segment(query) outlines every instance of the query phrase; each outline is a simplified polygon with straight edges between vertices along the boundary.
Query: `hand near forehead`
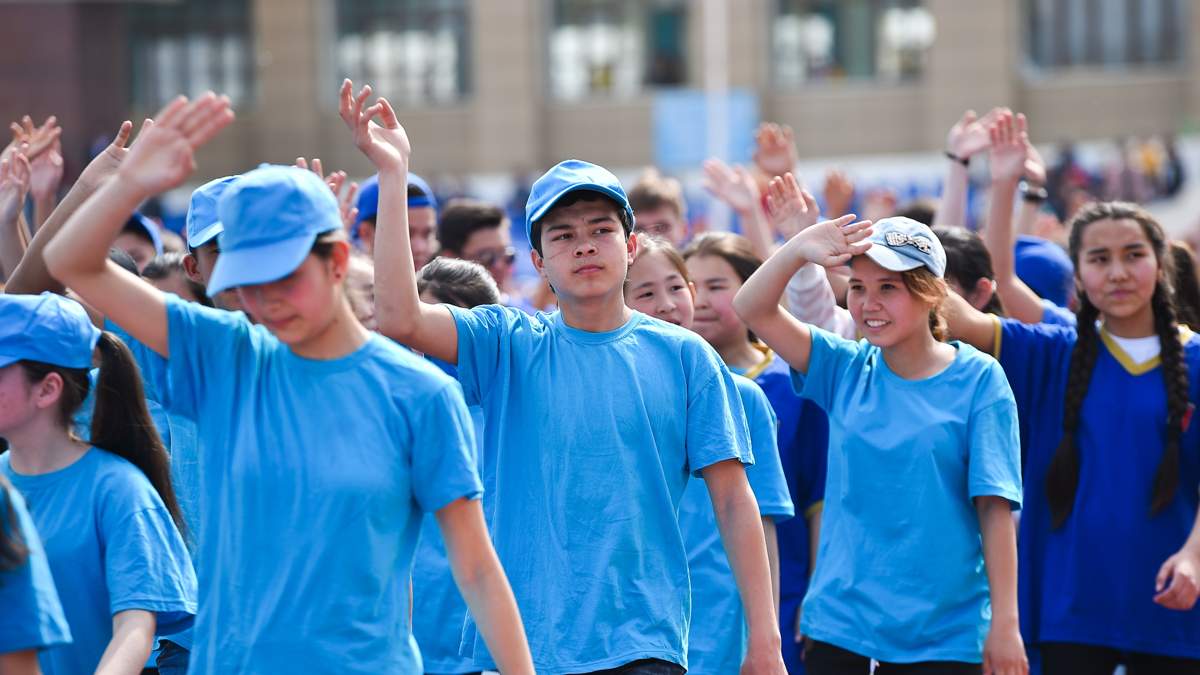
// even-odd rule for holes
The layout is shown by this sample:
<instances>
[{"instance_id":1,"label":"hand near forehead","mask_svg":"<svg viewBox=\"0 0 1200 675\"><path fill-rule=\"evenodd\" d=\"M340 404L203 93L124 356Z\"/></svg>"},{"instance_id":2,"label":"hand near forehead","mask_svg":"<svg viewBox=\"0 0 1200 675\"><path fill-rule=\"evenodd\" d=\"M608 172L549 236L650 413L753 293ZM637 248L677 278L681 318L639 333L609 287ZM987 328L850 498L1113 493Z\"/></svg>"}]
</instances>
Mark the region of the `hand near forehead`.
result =
<instances>
[{"instance_id":1,"label":"hand near forehead","mask_svg":"<svg viewBox=\"0 0 1200 675\"><path fill-rule=\"evenodd\" d=\"M871 247L871 242L865 240L872 234L872 223L868 220L854 222L855 214L848 214L836 219L823 221L808 228L796 235L787 245L798 248L805 261L829 267L845 264L853 257L864 253Z\"/></svg>"},{"instance_id":2,"label":"hand near forehead","mask_svg":"<svg viewBox=\"0 0 1200 675\"><path fill-rule=\"evenodd\" d=\"M819 221L820 211L814 196L800 186L794 175L789 172L781 176L773 178L768 185L767 194L767 211L769 223L772 229L786 238L790 238Z\"/></svg>"},{"instance_id":3,"label":"hand near forehead","mask_svg":"<svg viewBox=\"0 0 1200 675\"><path fill-rule=\"evenodd\" d=\"M407 171L411 148L407 134L400 124L393 108L385 98L378 98L374 104L368 107L363 107L372 92L370 85L364 85L357 95L353 95L353 83L347 78L342 84L339 94L339 114L353 134L355 144L379 170L399 169Z\"/></svg>"},{"instance_id":4,"label":"hand near forehead","mask_svg":"<svg viewBox=\"0 0 1200 675\"><path fill-rule=\"evenodd\" d=\"M181 185L195 169L194 152L235 119L229 99L209 92L193 102L182 96L172 101L157 114L151 123L143 125L142 131L119 166L120 178L146 195L157 194Z\"/></svg>"}]
</instances>

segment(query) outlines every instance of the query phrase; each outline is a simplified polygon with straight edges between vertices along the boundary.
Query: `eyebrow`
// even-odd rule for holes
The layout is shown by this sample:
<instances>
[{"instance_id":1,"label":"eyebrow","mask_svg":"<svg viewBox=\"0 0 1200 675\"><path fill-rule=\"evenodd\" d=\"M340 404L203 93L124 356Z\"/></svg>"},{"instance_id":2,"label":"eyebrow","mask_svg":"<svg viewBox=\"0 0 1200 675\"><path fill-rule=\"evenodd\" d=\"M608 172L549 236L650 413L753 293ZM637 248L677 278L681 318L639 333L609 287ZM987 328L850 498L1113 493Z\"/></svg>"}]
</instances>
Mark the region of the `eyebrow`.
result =
<instances>
[{"instance_id":1,"label":"eyebrow","mask_svg":"<svg viewBox=\"0 0 1200 675\"><path fill-rule=\"evenodd\" d=\"M653 280L648 280L632 287L633 290L638 290L643 288L652 285L656 282ZM682 281L682 277L677 273L672 273L662 281L666 283L676 280Z\"/></svg>"},{"instance_id":2,"label":"eyebrow","mask_svg":"<svg viewBox=\"0 0 1200 675\"><path fill-rule=\"evenodd\" d=\"M1121 247L1121 250L1127 251L1134 250L1145 249L1149 246L1144 242L1134 242ZM1110 249L1107 247L1094 247L1086 251L1087 255L1106 252Z\"/></svg>"},{"instance_id":3,"label":"eyebrow","mask_svg":"<svg viewBox=\"0 0 1200 675\"><path fill-rule=\"evenodd\" d=\"M902 277L892 276L889 275L876 279L877 282L889 282L898 283L902 281ZM862 280L856 277L852 276L848 278L848 282L853 282L862 283Z\"/></svg>"}]
</instances>

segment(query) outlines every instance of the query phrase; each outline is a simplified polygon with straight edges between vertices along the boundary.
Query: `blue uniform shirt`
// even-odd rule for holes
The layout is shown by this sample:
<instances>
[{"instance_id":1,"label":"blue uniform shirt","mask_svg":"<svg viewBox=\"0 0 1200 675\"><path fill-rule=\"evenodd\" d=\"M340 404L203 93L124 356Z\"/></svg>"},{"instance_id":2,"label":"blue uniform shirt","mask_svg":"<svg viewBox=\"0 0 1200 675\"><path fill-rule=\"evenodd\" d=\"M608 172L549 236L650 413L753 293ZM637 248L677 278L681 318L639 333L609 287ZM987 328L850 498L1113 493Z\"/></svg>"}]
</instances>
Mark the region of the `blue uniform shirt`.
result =
<instances>
[{"instance_id":1,"label":"blue uniform shirt","mask_svg":"<svg viewBox=\"0 0 1200 675\"><path fill-rule=\"evenodd\" d=\"M955 360L940 373L921 380L906 380L891 372L879 348L864 340L853 342L812 327L812 351L807 375L793 374L799 392L827 410L830 422L830 451L818 564L804 605L802 624L805 635L881 661L904 663L941 660L979 663L990 622L990 597L974 497L1001 496L1019 507L1021 495L1018 429L1015 403L1004 374L995 360L968 345L955 343Z\"/></svg>"},{"instance_id":2,"label":"blue uniform shirt","mask_svg":"<svg viewBox=\"0 0 1200 675\"><path fill-rule=\"evenodd\" d=\"M531 316L519 310L492 305L467 310L451 307L458 331L458 370L468 403L481 404L486 415L483 465L495 467L495 500L490 529L522 616L538 673L576 673L611 668L640 659L657 658L684 665L690 603L687 561L676 510L689 476L723 459L751 460L747 430L733 378L710 346L692 332L635 312L622 327L599 334L570 328L558 313ZM491 667L494 663L471 632L476 666Z\"/></svg>"},{"instance_id":3,"label":"blue uniform shirt","mask_svg":"<svg viewBox=\"0 0 1200 675\"><path fill-rule=\"evenodd\" d=\"M206 527L199 543L200 599L191 664L194 673L367 672L421 673L423 667L408 625L408 582L421 516L462 497L478 498L481 488L471 455L474 443L468 414L456 384L421 358L375 334L347 357L315 361L296 355L263 327L251 325L244 315L206 308L168 296L169 373L166 380L171 411L201 421L201 445L205 453L200 483Z\"/></svg>"},{"instance_id":4,"label":"blue uniform shirt","mask_svg":"<svg viewBox=\"0 0 1200 675\"><path fill-rule=\"evenodd\" d=\"M0 531L4 536L19 541L27 551L27 558L15 568L0 571L0 646L0 654L35 649L42 649L71 643L71 635L38 533L19 492L0 487ZM15 522L8 522L9 513L15 516Z\"/></svg>"}]
</instances>

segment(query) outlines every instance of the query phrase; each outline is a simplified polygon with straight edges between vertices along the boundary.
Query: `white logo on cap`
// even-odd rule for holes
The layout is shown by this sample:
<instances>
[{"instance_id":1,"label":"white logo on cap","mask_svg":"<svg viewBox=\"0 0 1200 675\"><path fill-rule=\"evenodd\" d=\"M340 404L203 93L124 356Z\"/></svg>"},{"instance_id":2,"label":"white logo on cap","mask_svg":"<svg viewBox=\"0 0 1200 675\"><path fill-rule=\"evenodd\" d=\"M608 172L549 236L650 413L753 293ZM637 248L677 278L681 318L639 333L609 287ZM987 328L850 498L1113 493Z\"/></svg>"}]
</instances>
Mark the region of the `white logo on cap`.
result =
<instances>
[{"instance_id":1,"label":"white logo on cap","mask_svg":"<svg viewBox=\"0 0 1200 675\"><path fill-rule=\"evenodd\" d=\"M912 236L902 232L892 231L885 234L885 242L888 246L896 248L908 245L914 246L922 252L926 254L932 254L933 248L932 243L927 237L921 236Z\"/></svg>"}]
</instances>

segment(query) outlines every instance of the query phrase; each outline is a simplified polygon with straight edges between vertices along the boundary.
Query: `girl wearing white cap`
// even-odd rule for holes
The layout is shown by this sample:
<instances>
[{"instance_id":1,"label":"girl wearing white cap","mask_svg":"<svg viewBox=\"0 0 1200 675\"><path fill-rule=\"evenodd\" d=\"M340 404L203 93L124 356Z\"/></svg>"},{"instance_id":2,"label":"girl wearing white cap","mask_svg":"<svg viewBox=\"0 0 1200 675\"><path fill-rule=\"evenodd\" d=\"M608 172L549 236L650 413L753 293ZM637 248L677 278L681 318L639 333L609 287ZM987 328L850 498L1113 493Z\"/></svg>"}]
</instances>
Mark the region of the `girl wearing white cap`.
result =
<instances>
[{"instance_id":1,"label":"girl wearing white cap","mask_svg":"<svg viewBox=\"0 0 1200 675\"><path fill-rule=\"evenodd\" d=\"M45 248L49 271L140 342L167 359L168 409L201 422L203 531L197 554L201 578L190 673L364 672L421 673L421 659L408 627L407 581L423 512L436 512L464 598L507 673L532 673L521 623L505 578L488 541L479 501L480 483L472 461L472 430L460 389L432 365L366 329L356 320L344 292L350 253L336 199L317 175L296 167L264 166L236 178L218 200L220 254L208 283L210 297L232 288L251 317L183 302L108 264L101 253L136 203L185 181L193 167L192 152L233 120L228 99L209 94L191 104L181 97L165 108L129 151L116 177L89 199Z\"/></svg>"},{"instance_id":2,"label":"girl wearing white cap","mask_svg":"<svg viewBox=\"0 0 1200 675\"><path fill-rule=\"evenodd\" d=\"M49 293L38 296L0 295L0 435L8 440L11 449L0 457L0 472L23 494L42 539L73 641L48 648L38 656L45 673L141 673L156 634L171 634L189 626L196 609L196 580L180 532L181 515L169 478L168 458L146 408L137 369L127 348L114 336L96 329L79 303ZM98 346L101 360L96 407L87 444L71 432L71 419L88 393L93 351Z\"/></svg>"},{"instance_id":3,"label":"girl wearing white cap","mask_svg":"<svg viewBox=\"0 0 1200 675\"><path fill-rule=\"evenodd\" d=\"M938 310L946 295L945 254L936 236L924 225L905 218L853 223L851 215L814 225L792 238L749 278L735 298L734 307L752 330L790 364L797 392L826 409L830 420L830 452L817 566L802 608L802 632L813 641L805 659L809 675L841 673L1026 673L1028 667L1018 628L1016 593L1016 540L1011 512L1021 501L1018 427L1014 397L997 362L966 344L942 342L944 325ZM853 342L796 320L778 304L789 280L808 261L828 266L850 263L849 309L864 340Z\"/></svg>"}]
</instances>

